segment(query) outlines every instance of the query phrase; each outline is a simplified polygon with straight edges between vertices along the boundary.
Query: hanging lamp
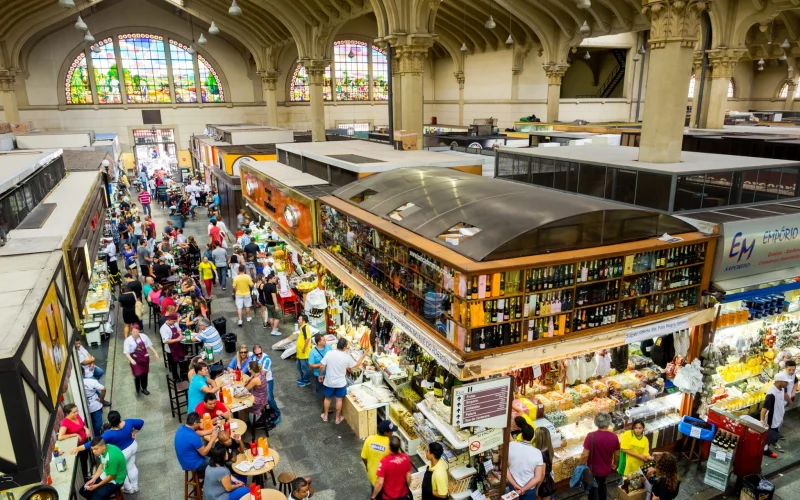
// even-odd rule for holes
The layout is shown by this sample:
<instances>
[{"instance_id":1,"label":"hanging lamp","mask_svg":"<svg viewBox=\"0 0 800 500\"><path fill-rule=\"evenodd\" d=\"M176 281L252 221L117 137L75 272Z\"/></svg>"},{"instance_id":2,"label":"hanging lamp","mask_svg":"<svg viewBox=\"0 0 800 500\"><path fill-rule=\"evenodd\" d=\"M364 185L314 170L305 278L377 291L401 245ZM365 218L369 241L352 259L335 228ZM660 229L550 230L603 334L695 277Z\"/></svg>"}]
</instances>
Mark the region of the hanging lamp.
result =
<instances>
[{"instance_id":1,"label":"hanging lamp","mask_svg":"<svg viewBox=\"0 0 800 500\"><path fill-rule=\"evenodd\" d=\"M585 20L581 26L579 30L579 32L583 35L588 35L591 31L591 29L588 24L586 20Z\"/></svg>"},{"instance_id":2,"label":"hanging lamp","mask_svg":"<svg viewBox=\"0 0 800 500\"><path fill-rule=\"evenodd\" d=\"M197 41L198 44L202 46L206 44L207 43L207 39L205 37L203 33L201 33Z\"/></svg>"},{"instance_id":3,"label":"hanging lamp","mask_svg":"<svg viewBox=\"0 0 800 500\"><path fill-rule=\"evenodd\" d=\"M58 3L59 6L66 9L73 8L75 7L75 4L73 0L59 0Z\"/></svg>"},{"instance_id":4,"label":"hanging lamp","mask_svg":"<svg viewBox=\"0 0 800 500\"><path fill-rule=\"evenodd\" d=\"M76 30L83 31L87 31L88 27L86 23L82 20L81 16L79 15L76 22L74 26Z\"/></svg>"},{"instance_id":5,"label":"hanging lamp","mask_svg":"<svg viewBox=\"0 0 800 500\"><path fill-rule=\"evenodd\" d=\"M790 48L791 46L788 40L789 39L785 39L783 43L781 44L781 48L785 50Z\"/></svg>"},{"instance_id":6,"label":"hanging lamp","mask_svg":"<svg viewBox=\"0 0 800 500\"><path fill-rule=\"evenodd\" d=\"M91 47L91 51L95 53L100 53L101 51L101 49L99 45L94 45Z\"/></svg>"},{"instance_id":7,"label":"hanging lamp","mask_svg":"<svg viewBox=\"0 0 800 500\"><path fill-rule=\"evenodd\" d=\"M780 58L779 56L779 60L784 61L788 58L787 57L785 53L783 54L781 54Z\"/></svg>"},{"instance_id":8,"label":"hanging lamp","mask_svg":"<svg viewBox=\"0 0 800 500\"><path fill-rule=\"evenodd\" d=\"M638 53L644 55L646 52L645 44L642 44L642 45L638 51Z\"/></svg>"},{"instance_id":9,"label":"hanging lamp","mask_svg":"<svg viewBox=\"0 0 800 500\"><path fill-rule=\"evenodd\" d=\"M484 26L488 29L494 29L496 26L496 24L494 20L493 21L493 16L490 14L488 19Z\"/></svg>"},{"instance_id":10,"label":"hanging lamp","mask_svg":"<svg viewBox=\"0 0 800 500\"><path fill-rule=\"evenodd\" d=\"M349 59L353 59L355 58L355 54L352 48L353 47L351 47L347 55L347 56Z\"/></svg>"},{"instance_id":11,"label":"hanging lamp","mask_svg":"<svg viewBox=\"0 0 800 500\"><path fill-rule=\"evenodd\" d=\"M509 34L508 38L507 38L505 43L508 45L513 45L514 41L512 36L509 32Z\"/></svg>"},{"instance_id":12,"label":"hanging lamp","mask_svg":"<svg viewBox=\"0 0 800 500\"><path fill-rule=\"evenodd\" d=\"M583 59L587 60L591 59L591 57L588 51L588 50L584 53Z\"/></svg>"},{"instance_id":13,"label":"hanging lamp","mask_svg":"<svg viewBox=\"0 0 800 500\"><path fill-rule=\"evenodd\" d=\"M641 58L638 52L634 52L632 59L634 62L638 62Z\"/></svg>"},{"instance_id":14,"label":"hanging lamp","mask_svg":"<svg viewBox=\"0 0 800 500\"><path fill-rule=\"evenodd\" d=\"M95 42L96 41L95 39L89 30L87 29L84 37L84 41L91 44Z\"/></svg>"},{"instance_id":15,"label":"hanging lamp","mask_svg":"<svg viewBox=\"0 0 800 500\"><path fill-rule=\"evenodd\" d=\"M212 20L211 24L208 30L209 34L212 35L216 35L220 33L220 31L218 27L216 26L214 21Z\"/></svg>"},{"instance_id":16,"label":"hanging lamp","mask_svg":"<svg viewBox=\"0 0 800 500\"><path fill-rule=\"evenodd\" d=\"M231 6L228 11L229 15L234 16L240 16L243 14L242 10L238 5L236 0L233 0Z\"/></svg>"},{"instance_id":17,"label":"hanging lamp","mask_svg":"<svg viewBox=\"0 0 800 500\"><path fill-rule=\"evenodd\" d=\"M195 48L191 45L187 48L187 52L192 55L194 55L196 52Z\"/></svg>"},{"instance_id":18,"label":"hanging lamp","mask_svg":"<svg viewBox=\"0 0 800 500\"><path fill-rule=\"evenodd\" d=\"M591 6L591 1L589 0L578 0L577 4L576 2L576 7L582 10L587 10L592 7Z\"/></svg>"},{"instance_id":19,"label":"hanging lamp","mask_svg":"<svg viewBox=\"0 0 800 500\"><path fill-rule=\"evenodd\" d=\"M468 50L468 48L465 42L462 42L462 46L460 47L460 51L463 52L467 52Z\"/></svg>"}]
</instances>

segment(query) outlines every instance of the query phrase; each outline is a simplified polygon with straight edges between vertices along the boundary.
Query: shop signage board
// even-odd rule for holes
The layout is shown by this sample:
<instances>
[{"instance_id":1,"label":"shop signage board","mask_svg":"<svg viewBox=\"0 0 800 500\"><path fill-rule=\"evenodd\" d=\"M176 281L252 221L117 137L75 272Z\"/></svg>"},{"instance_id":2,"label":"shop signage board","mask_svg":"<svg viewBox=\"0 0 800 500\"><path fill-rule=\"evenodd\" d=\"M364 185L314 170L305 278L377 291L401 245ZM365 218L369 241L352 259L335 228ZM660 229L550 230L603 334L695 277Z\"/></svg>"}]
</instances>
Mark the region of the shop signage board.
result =
<instances>
[{"instance_id":1,"label":"shop signage board","mask_svg":"<svg viewBox=\"0 0 800 500\"><path fill-rule=\"evenodd\" d=\"M474 456L486 451L497 447L503 444L503 429L490 429L471 436L469 440L469 450L470 456Z\"/></svg>"},{"instance_id":2,"label":"shop signage board","mask_svg":"<svg viewBox=\"0 0 800 500\"><path fill-rule=\"evenodd\" d=\"M760 219L723 223L724 242L717 249L713 280L718 281L755 275L800 266L800 224L797 217L788 215Z\"/></svg>"},{"instance_id":3,"label":"shop signage board","mask_svg":"<svg viewBox=\"0 0 800 500\"><path fill-rule=\"evenodd\" d=\"M453 390L451 419L454 427L459 428L474 426L496 428L505 428L507 424L511 393L511 377L502 377L494 379L486 380L456 387Z\"/></svg>"},{"instance_id":4,"label":"shop signage board","mask_svg":"<svg viewBox=\"0 0 800 500\"><path fill-rule=\"evenodd\" d=\"M629 330L625 332L625 338L626 344L637 342L687 329L689 328L688 316L685 316L651 324Z\"/></svg>"}]
</instances>

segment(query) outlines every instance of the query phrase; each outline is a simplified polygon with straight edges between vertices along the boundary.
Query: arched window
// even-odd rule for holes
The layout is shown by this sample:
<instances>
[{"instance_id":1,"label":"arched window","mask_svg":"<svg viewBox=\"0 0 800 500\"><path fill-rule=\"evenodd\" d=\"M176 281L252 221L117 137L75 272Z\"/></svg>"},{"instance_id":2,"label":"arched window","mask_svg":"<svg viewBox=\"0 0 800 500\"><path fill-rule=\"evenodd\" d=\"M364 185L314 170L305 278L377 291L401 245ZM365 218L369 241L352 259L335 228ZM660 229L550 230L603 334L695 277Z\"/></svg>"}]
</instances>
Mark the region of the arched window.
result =
<instances>
[{"instance_id":1,"label":"arched window","mask_svg":"<svg viewBox=\"0 0 800 500\"><path fill-rule=\"evenodd\" d=\"M389 78L386 51L362 41L349 39L334 42L332 64L326 70L323 86L324 100L348 101L387 100ZM289 100L293 102L305 102L310 100L307 71L299 62L292 76L289 87ZM334 87L331 87L331 74L334 75Z\"/></svg>"},{"instance_id":2,"label":"arched window","mask_svg":"<svg viewBox=\"0 0 800 500\"><path fill-rule=\"evenodd\" d=\"M688 96L689 100L690 99L694 98L696 83L696 79L694 73L690 78ZM727 94L727 98L735 98L735 83L732 77L729 82Z\"/></svg>"},{"instance_id":3,"label":"arched window","mask_svg":"<svg viewBox=\"0 0 800 500\"><path fill-rule=\"evenodd\" d=\"M784 99L788 97L788 84L784 84L781 89L779 93L778 97ZM800 86L799 84L796 88L794 96L796 98L800 98Z\"/></svg>"},{"instance_id":4,"label":"arched window","mask_svg":"<svg viewBox=\"0 0 800 500\"><path fill-rule=\"evenodd\" d=\"M134 104L197 103L200 94L200 101L206 103L225 102L225 94L220 76L207 59L193 51L184 43L159 34L139 33L122 33L101 40L92 45L88 65L84 52L80 53L68 70L66 82L66 104L93 104L93 92L99 104L120 104L124 102ZM198 95L198 82L201 90Z\"/></svg>"}]
</instances>

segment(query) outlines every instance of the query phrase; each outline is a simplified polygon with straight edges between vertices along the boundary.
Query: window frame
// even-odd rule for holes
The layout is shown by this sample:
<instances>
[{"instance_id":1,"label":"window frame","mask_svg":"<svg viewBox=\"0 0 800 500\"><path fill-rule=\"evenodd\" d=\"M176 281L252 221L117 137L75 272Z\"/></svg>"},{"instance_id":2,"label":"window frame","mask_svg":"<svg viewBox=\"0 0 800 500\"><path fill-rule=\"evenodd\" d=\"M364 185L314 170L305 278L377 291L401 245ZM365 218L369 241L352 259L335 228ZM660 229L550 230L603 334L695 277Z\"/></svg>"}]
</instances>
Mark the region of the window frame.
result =
<instances>
[{"instance_id":1,"label":"window frame","mask_svg":"<svg viewBox=\"0 0 800 500\"><path fill-rule=\"evenodd\" d=\"M780 88L778 92L777 99L786 99L788 96L788 83L784 82ZM796 85L794 98L796 99L800 98L800 85Z\"/></svg>"},{"instance_id":2,"label":"window frame","mask_svg":"<svg viewBox=\"0 0 800 500\"><path fill-rule=\"evenodd\" d=\"M696 74L690 74L689 85L689 92L687 96L688 100L693 100L695 97L695 93L697 89L697 81ZM728 90L727 99L736 99L736 82L732 76L729 81Z\"/></svg>"},{"instance_id":3,"label":"window frame","mask_svg":"<svg viewBox=\"0 0 800 500\"><path fill-rule=\"evenodd\" d=\"M66 107L121 108L184 107L228 106L233 102L228 82L217 61L206 52L199 49L195 41L195 54L192 54L198 102L177 102L174 84L174 69L171 64L170 41L172 40L188 48L192 42L173 32L143 27L132 26L102 32L95 35L97 41L91 44L82 42L71 51L62 64L57 83L59 104ZM124 77L119 81L121 103L101 103L98 97L91 49L100 42L110 38L113 44L114 62L117 68L121 68L124 76L124 69L119 43L119 35L143 34L162 37L167 68L170 102L157 102L149 103L129 102ZM72 64L81 53L85 54L88 68L90 89L92 93L92 103L76 104L67 102L66 92L69 91L67 79ZM202 96L199 88L200 80L198 55L202 57L210 67L216 78L221 90L222 102L202 102Z\"/></svg>"}]
</instances>

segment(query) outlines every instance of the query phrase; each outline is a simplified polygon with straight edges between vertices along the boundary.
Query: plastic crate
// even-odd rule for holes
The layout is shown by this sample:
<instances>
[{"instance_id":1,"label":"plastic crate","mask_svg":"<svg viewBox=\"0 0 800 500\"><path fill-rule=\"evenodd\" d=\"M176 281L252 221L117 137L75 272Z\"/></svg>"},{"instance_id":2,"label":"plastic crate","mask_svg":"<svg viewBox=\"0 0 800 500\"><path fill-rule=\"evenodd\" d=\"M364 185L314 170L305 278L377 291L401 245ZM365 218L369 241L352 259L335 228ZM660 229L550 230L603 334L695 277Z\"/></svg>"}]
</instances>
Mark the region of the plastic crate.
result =
<instances>
[{"instance_id":1,"label":"plastic crate","mask_svg":"<svg viewBox=\"0 0 800 500\"><path fill-rule=\"evenodd\" d=\"M678 424L678 429L680 433L686 436L694 437L706 441L711 441L716 431L716 426L713 424L708 424L701 420L687 416L684 416ZM691 436L692 428L700 429L700 435ZM709 429L705 429L696 424L706 424L712 427Z\"/></svg>"}]
</instances>

